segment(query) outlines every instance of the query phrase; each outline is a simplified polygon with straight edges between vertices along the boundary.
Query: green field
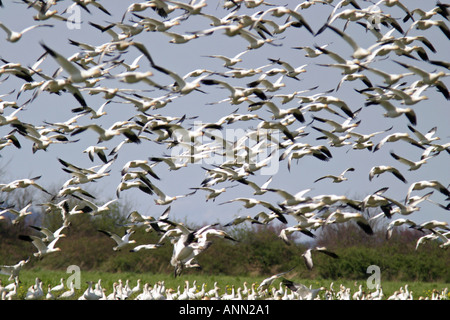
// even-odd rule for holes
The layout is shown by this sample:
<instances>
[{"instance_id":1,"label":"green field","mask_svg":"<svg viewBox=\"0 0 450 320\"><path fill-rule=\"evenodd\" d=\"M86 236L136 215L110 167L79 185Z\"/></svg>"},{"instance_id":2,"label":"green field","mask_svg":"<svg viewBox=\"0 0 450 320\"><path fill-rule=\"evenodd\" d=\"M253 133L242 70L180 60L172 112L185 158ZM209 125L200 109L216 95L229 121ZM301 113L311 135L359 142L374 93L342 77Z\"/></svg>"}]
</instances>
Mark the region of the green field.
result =
<instances>
[{"instance_id":1,"label":"green field","mask_svg":"<svg viewBox=\"0 0 450 320\"><path fill-rule=\"evenodd\" d=\"M163 280L167 290L172 287L176 292L179 288L182 291L187 280L190 286L196 285L198 293L202 288L205 283L205 289L209 290L213 288L216 281L220 289L220 295L231 292L233 285L236 291L239 287L243 288L245 281L250 289L252 283L260 284L264 277L243 277L212 275L186 274L175 279L173 275L165 274L112 273L98 272L86 271L88 272L80 272L80 289L76 289L76 296L72 299L77 299L88 288L87 281L97 282L100 278L102 287L106 289L106 295L111 294L114 282L121 280L124 284L128 279L130 287L134 287L137 283L137 279L141 279L141 288L146 282L151 286ZM20 272L20 284L18 293L15 299L24 299L28 288L34 284L37 276L43 283L44 295L43 300L47 291L48 285L55 286L59 284L61 278L64 278L64 284L71 274L61 271L35 270L25 270ZM396 291L408 284L409 290L413 292L413 299L431 299L433 290L440 292L445 288L450 287L449 283L431 282L413 282L381 281L381 285L384 295L385 300ZM325 287L328 291L332 287L336 293L343 286L350 289L351 294L358 290L360 283L365 293L370 293L376 290L367 288L366 281L360 281L340 280L334 281L322 279L318 280L302 279L295 277L287 277L297 283L301 283L309 287L314 288ZM271 286L279 290L281 281L276 279ZM7 276L0 275L3 285L10 283ZM324 291L318 296L324 300ZM129 296L130 300L135 298L137 294ZM447 299L450 299L450 294L447 294Z\"/></svg>"}]
</instances>

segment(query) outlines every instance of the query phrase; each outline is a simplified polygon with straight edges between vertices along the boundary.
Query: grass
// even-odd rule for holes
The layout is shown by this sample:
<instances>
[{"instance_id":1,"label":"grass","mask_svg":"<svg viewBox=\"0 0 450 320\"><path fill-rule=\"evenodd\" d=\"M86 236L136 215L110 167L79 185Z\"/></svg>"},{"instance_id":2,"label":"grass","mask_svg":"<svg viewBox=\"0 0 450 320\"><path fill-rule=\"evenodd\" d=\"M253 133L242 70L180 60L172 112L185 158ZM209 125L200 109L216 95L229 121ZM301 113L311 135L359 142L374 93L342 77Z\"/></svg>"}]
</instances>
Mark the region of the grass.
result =
<instances>
[{"instance_id":1,"label":"grass","mask_svg":"<svg viewBox=\"0 0 450 320\"><path fill-rule=\"evenodd\" d=\"M76 298L80 296L88 286L86 282L90 281L97 282L100 278L102 287L106 288L106 295L112 292L113 283L122 280L123 284L127 279L131 287L135 286L139 278L142 285L147 283L151 286L159 281L164 281L166 288L172 288L176 291L179 286L182 291L186 280L191 286L195 281L199 291L204 282L206 285L206 290L213 289L215 281L221 289L220 293L230 292L233 285L236 288L243 286L246 281L249 288L253 282L260 283L265 277L243 276L207 275L200 275L188 272L180 277L174 278L173 274L155 274L145 273L141 274L133 273L113 273L86 271L79 272L80 289L76 290ZM68 278L76 274L68 273L61 271L52 271L40 269L21 271L20 278L21 281L17 299L23 299L28 288L35 283L36 276L43 282L44 291L46 294L48 285L55 286L59 284L62 277L65 283ZM365 280L337 280L335 281L323 279L312 280L308 279L302 279L294 277L289 277L290 280L301 283L309 287L315 288L324 287L329 289L331 284L334 290L338 291L342 285L350 289L352 293L358 290L361 283L365 292L371 292L376 289L368 289ZM431 297L433 290L441 291L442 289L450 287L449 283L429 282L408 282L409 290L413 292L414 299ZM381 285L386 298L394 292L405 286L406 282L392 281L381 281ZM0 275L3 285L9 283L7 276ZM276 280L273 284L274 287L279 288L280 281ZM130 299L134 299L133 295Z\"/></svg>"}]
</instances>

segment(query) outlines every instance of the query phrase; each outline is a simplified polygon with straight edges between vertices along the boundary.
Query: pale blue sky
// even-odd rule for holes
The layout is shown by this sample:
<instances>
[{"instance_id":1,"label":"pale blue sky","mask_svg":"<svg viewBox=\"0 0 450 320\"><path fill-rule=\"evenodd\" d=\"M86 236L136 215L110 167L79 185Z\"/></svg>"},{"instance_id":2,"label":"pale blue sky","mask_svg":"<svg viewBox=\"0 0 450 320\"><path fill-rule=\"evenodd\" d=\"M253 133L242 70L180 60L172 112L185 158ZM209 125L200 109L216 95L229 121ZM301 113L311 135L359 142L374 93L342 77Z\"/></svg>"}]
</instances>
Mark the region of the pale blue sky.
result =
<instances>
[{"instance_id":1,"label":"pale blue sky","mask_svg":"<svg viewBox=\"0 0 450 320\"><path fill-rule=\"evenodd\" d=\"M270 186L294 193L311 187L310 196L325 194L337 194L359 199L385 186L390 187L386 195L403 200L411 183L422 180L439 180L446 186L450 181L448 154L444 153L432 159L419 170L412 172L388 155L391 150L404 157L418 160L422 150L402 142L385 145L380 151L373 153L366 150L351 150L347 147L339 148L329 147L334 157L328 162L321 162L314 158L303 158L288 171L286 161L280 163L280 167ZM339 70L318 66L317 63L335 63L325 55L313 59L305 57L303 51L291 47L329 44L328 49L349 58L352 48L330 29L315 38L304 28L290 28L274 41L282 46L265 45L244 55L242 63L237 67L254 68L269 64L268 58L285 60L295 66L306 64L307 72L300 75L300 81L284 78L286 86L275 94L287 93L319 86L312 94L334 89L342 77ZM28 32L18 43L8 43L3 38L5 34L0 30L0 56L7 61L30 65L43 53L40 41L67 57L80 50L69 44L69 39L96 45L108 42L110 37L88 25L89 20L103 25L119 21L131 1L102 1L111 13L111 17L94 8L90 8L92 15L81 10L82 26L78 29L70 30L63 21L51 20L42 23L53 23L54 28L39 28ZM90 167L101 162L92 163L82 151L97 141L97 136L89 131L72 138L81 140L72 144L50 146L47 152L42 151L32 154L30 142L19 136L23 149L7 148L0 151L0 164L9 163L6 176L2 177L2 183L21 178L43 175L39 183L51 190L57 190L70 176L63 171L57 157L82 167ZM221 61L202 56L214 54L233 55L246 50L247 42L239 37L230 38L218 31L210 36L199 38L182 45L168 43L170 38L162 34L143 32L133 38L145 44L157 64L183 75L200 67L219 72L226 72ZM206 192L200 191L190 197L172 202L172 218L196 222L227 222L237 215L253 215L261 211L262 207L244 209L241 203L217 204L238 197L257 197L275 204L282 199L275 194L267 193L263 196L253 196L250 188L241 185L228 190L213 202L205 202ZM168 107L154 111L163 115L182 116L198 116L197 121L213 122L233 111L238 107L227 104L207 105L228 97L228 91L210 86L201 86L208 94L195 92L174 100ZM353 111L363 107L357 118L362 121L355 132L367 134L394 126L390 132L409 132L407 119L403 116L395 119L384 118L382 107L375 105L364 107L365 99L353 90L365 88L361 82L345 82L339 91L331 93L347 102ZM85 187L101 201L115 198L115 190L120 181L120 170L127 161L161 155L170 151L151 142L144 141L139 145L126 145L113 165L111 175ZM44 122L64 122L74 115L70 110L79 104L67 93L60 96L43 93L20 113L20 120L38 125ZM436 125L441 144L449 141L450 105L436 89L430 89L425 92L429 99L413 106L418 118L417 130L425 132ZM162 178L154 184L170 195L189 193L191 187L199 187L205 173L200 163L169 173L164 163L155 166L155 172ZM35 23L31 16L36 14L23 3L7 2L0 11L0 21L15 31ZM157 216L165 209L154 204L153 197L138 190L129 190L122 193L121 198L142 214ZM424 34L438 50L436 54L427 51L431 59L442 60L448 59L448 40L438 28L424 31L412 30L409 35ZM112 103L105 108L109 114L98 121L105 127L117 121L127 120L137 112L130 104ZM315 32L321 27L332 8L323 4L300 11ZM423 203L421 211L410 216L418 222L434 219L450 222L449 213L430 203ZM393 165L403 173L408 183L403 183L387 172L369 183L368 176L371 167L376 165ZM203 17L193 16L171 30L181 33L209 28L209 20ZM360 26L350 23L346 31L363 47L373 45L375 37ZM356 171L347 173L348 180L338 185L326 180L314 183L316 179L326 174L338 174L348 167L354 167ZM16 88L16 93L2 99L13 100L24 81L11 77L1 85L0 95ZM395 73L406 72L403 68L388 59L373 64L384 70ZM305 131L311 133L300 141L314 145L326 144L325 140L317 140L318 132L309 127ZM391 54L390 57L434 71L436 66ZM210 1L203 11L219 16L224 16L229 13ZM52 74L58 65L49 56L40 67L45 74ZM105 101L99 96L91 96L82 92L90 107L97 108ZM423 7L430 10L435 2L407 1L409 8ZM152 69L155 75L152 79L163 84L170 84L172 79ZM141 53L131 47L122 57L130 63ZM258 121L233 124L230 128L256 128ZM404 14L399 8L382 8L396 18L403 18ZM248 179L261 184L270 176L256 174ZM382 85L381 77L365 72L374 84ZM445 203L445 197L435 190L432 199L441 203ZM254 78L234 79L235 84L244 86ZM110 149L120 143L121 137L103 144ZM270 113L264 107L256 112L266 119L270 119ZM141 59L140 64L143 72L151 69L146 59ZM24 92L17 102L22 103L31 97L30 92ZM159 18L151 9L138 14ZM238 113L248 113L246 104L240 104ZM10 131L11 127L0 127L2 137ZM103 80L102 85L120 85L112 80ZM157 97L164 93L155 90L147 95ZM318 116L339 119L323 111ZM372 138L377 144L387 133ZM316 126L327 130L327 124L315 122ZM342 29L343 21L335 21L333 25ZM80 119L79 124L90 123L88 117ZM362 7L368 7L370 3L358 0ZM67 4L63 2L56 7L62 11ZM304 125L296 122L290 128L294 129ZM285 18L267 17L284 23ZM285 107L299 106L298 102L292 102ZM237 183L226 183L215 187L229 186ZM309 112L306 123L312 120ZM409 83L417 78L406 78ZM282 5L286 2L270 1ZM271 7L260 7L260 11ZM443 81L449 86L448 78Z\"/></svg>"}]
</instances>

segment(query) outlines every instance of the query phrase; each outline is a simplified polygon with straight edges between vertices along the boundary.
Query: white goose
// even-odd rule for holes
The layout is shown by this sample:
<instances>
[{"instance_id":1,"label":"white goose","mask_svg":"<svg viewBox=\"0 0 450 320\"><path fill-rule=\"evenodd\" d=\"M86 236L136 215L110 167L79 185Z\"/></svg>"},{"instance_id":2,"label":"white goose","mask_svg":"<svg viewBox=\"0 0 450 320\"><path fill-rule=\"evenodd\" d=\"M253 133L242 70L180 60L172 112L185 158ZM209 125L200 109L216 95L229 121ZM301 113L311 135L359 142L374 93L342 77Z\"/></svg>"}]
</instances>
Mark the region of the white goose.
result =
<instances>
[{"instance_id":1,"label":"white goose","mask_svg":"<svg viewBox=\"0 0 450 320\"><path fill-rule=\"evenodd\" d=\"M7 37L6 40L10 42L14 43L18 41L22 38L23 34L36 28L41 27L53 27L53 25L46 24L34 25L28 27L20 31L21 32L14 31L9 28L2 23L0 21L0 28L1 28L7 33Z\"/></svg>"},{"instance_id":2,"label":"white goose","mask_svg":"<svg viewBox=\"0 0 450 320\"><path fill-rule=\"evenodd\" d=\"M56 238L49 243L48 244L44 243L40 237L34 236L23 235L19 235L19 239L30 242L39 250L33 254L35 257L42 258L48 254L61 251L61 249L56 247L55 248L56 243L60 238L61 237Z\"/></svg>"},{"instance_id":3,"label":"white goose","mask_svg":"<svg viewBox=\"0 0 450 320\"><path fill-rule=\"evenodd\" d=\"M108 231L102 230L97 230L100 232L106 235L111 238L116 242L116 246L112 248L114 251L118 251L126 245L136 243L136 240L132 239L130 239L131 235L134 234L135 231L126 232L124 236L120 237L120 236L114 233Z\"/></svg>"}]
</instances>

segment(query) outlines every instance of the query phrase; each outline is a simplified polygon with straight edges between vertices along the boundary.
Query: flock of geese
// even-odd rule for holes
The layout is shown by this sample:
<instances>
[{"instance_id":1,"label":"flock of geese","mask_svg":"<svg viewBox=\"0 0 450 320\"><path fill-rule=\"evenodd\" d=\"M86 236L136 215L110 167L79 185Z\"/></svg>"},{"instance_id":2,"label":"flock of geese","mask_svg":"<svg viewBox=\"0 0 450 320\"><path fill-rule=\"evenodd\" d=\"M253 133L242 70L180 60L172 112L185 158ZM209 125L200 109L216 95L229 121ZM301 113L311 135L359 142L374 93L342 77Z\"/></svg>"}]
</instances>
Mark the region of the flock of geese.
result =
<instances>
[{"instance_id":1,"label":"flock of geese","mask_svg":"<svg viewBox=\"0 0 450 320\"><path fill-rule=\"evenodd\" d=\"M124 281L120 279L112 284L112 289L107 289L103 283L101 278L96 281L87 281L87 289L75 288L73 281L66 285L63 277L57 285L49 284L45 286L42 280L36 278L34 283L24 293L24 300L180 300L223 300L227 301L236 300L449 300L449 293L447 287L440 290L434 289L430 295L426 294L417 298L407 283L392 293L383 292L383 287L378 285L373 289L364 288L362 284L354 283L354 288L339 285L339 289L334 288L334 282L331 282L328 288L322 286L315 288L291 281L279 275L275 275L265 279L261 283L254 282L250 284L245 280L241 286L227 285L223 289L216 281L210 289L207 283L199 283L195 280L191 283L187 280L176 288L168 287L164 280L151 284L138 279L134 284L128 279ZM17 276L14 281L3 286L0 279L0 290L1 300L13 300L23 293L18 292L19 282Z\"/></svg>"},{"instance_id":2,"label":"flock of geese","mask_svg":"<svg viewBox=\"0 0 450 320\"><path fill-rule=\"evenodd\" d=\"M2 152L19 152L30 142L32 155L62 148L55 161L69 177L55 193L39 183L41 175L0 183L1 204L0 223L19 224L39 206L44 213L57 212L61 214L61 227L54 231L35 225L36 234L19 236L20 240L31 242L35 248L33 256L41 258L59 251L58 243L75 214L97 216L108 212L126 190L137 189L157 205L169 207L157 218L134 211L127 215L130 224L123 236L106 229L98 231L114 240L113 250L156 250L168 240L173 246L172 264L176 277L186 268L199 268L197 259L218 237L235 241L217 222L193 229L169 217L170 206L179 200L205 191L207 201L213 202L230 188L241 189L240 196L217 204L242 203L242 209L262 208L258 215L241 215L221 226L225 228L247 222L266 225L275 220L285 225L279 236L288 246L292 241L291 235L298 232L315 239L314 232L327 225L354 222L367 234L373 235L372 220L387 219L386 237L390 239L394 228L405 225L424 232L417 245L434 240L442 248L450 247L450 228L447 221L429 220L419 224L405 217L420 210L422 202L432 203L436 210L450 211L450 192L445 169L439 178L409 182L420 169L450 155L450 143L440 143L437 126L424 133L419 128L421 103L429 99L426 93L436 91L434 104L426 108L448 108L449 91L445 83L450 62L433 58L437 51L433 41L445 42L450 39L448 25L450 7L439 1L422 3L430 9L408 8L399 0L360 1L307 0L297 4L279 5L261 0L227 0L213 6L205 1L152 0L128 5L114 22L115 12L99 1L80 1L23 0L16 3L3 3L1 10L14 10L22 16L32 14L36 24L19 32L0 22L4 40L14 45L48 30L67 27L70 12L77 8L82 14L82 30L110 40L103 43L85 43L69 38L74 54L66 55L47 40L39 41L40 56L31 66L13 60L2 51L0 74L1 85L18 84L15 90L0 95L0 127L5 133L0 139ZM399 166L379 164L367 172L368 184L391 172L398 182L409 186L402 200L389 194L390 187L384 187L361 198L333 194L311 195L313 187L292 191L270 187L276 177L275 171L260 185L256 176L276 163L293 172L295 163L302 167L303 157L313 157L317 163L332 162L343 148L346 157L363 152L373 155L392 146L388 158ZM202 55L198 58L217 62L217 70L197 69L185 74L177 72L170 62L165 61L151 38L163 34L181 61L185 43L200 42L218 50L217 41L233 40L238 53L231 57L219 54ZM204 172L203 180L184 194L166 193L162 170L176 171L196 165ZM70 119L59 122L31 123L28 114L46 97L68 98L59 107L69 106ZM303 51L306 64L270 56L261 67L244 68L255 52L264 54L266 49ZM219 105L215 121L206 122L200 114L190 116L189 104L197 103L209 93L224 97L203 107L207 110ZM333 90L305 83L314 61L326 77L341 73L341 79ZM120 176L113 199L101 203L87 185L99 185L115 172ZM9 195L26 188L34 188L50 201L18 208ZM355 175L362 174L352 165L339 173L323 174L315 179L314 185L349 183ZM161 235L159 243L136 244L132 234L141 227ZM370 111L382 117L373 121L387 127L371 133L360 133L358 128L372 120L364 115ZM66 145L74 150L85 142L91 144L77 154L87 156L94 166L79 166L80 157L67 155ZM307 269L313 269L312 255L318 252L339 258L326 248L314 247L303 253ZM283 40L293 34L301 44L302 38L313 39L314 43L290 48L283 46ZM359 109L350 98L340 95L351 82L360 83L350 92L363 101ZM106 125L115 105L120 105L125 116L111 125ZM13 266L2 265L2 272L15 278L18 266L23 267L28 259ZM229 140L223 132L243 125L246 133ZM313 31L318 7L330 15ZM394 147L406 142L412 146L411 157ZM142 157L119 163L134 148ZM177 103L185 104L182 113L169 115ZM368 47L360 43L351 32L373 43ZM284 280L292 294L303 289ZM333 43L320 43L324 35L333 36ZM109 23L85 21L98 16ZM371 218L366 214L369 209L381 212ZM236 110L220 116L227 105ZM188 30L192 21L201 29ZM100 95L101 107L92 105ZM396 129L405 124L408 131ZM400 67L401 74L390 73ZM280 201L269 200L274 194ZM426 36L434 31L432 40ZM254 197L244 197L249 191Z\"/></svg>"}]
</instances>

